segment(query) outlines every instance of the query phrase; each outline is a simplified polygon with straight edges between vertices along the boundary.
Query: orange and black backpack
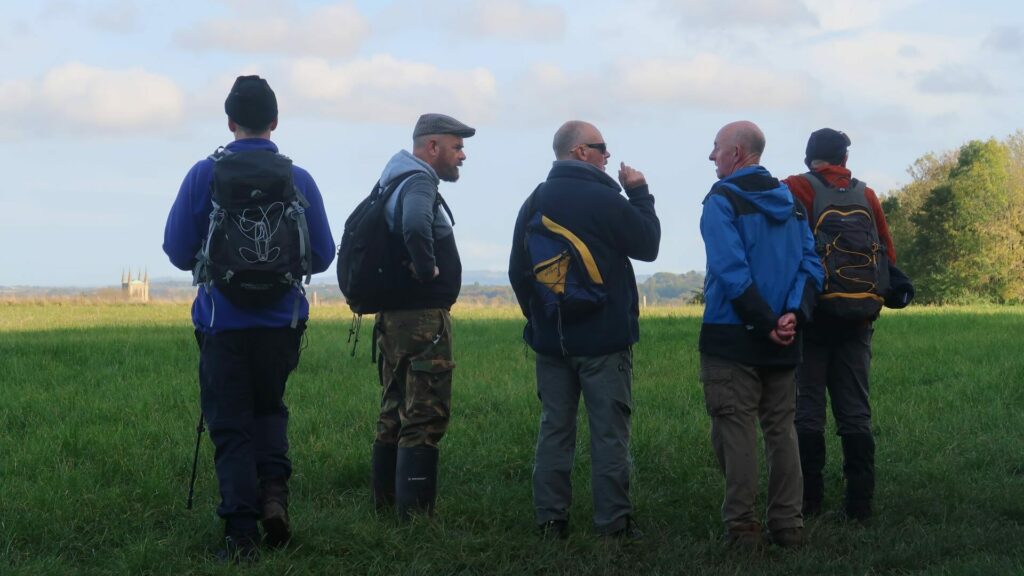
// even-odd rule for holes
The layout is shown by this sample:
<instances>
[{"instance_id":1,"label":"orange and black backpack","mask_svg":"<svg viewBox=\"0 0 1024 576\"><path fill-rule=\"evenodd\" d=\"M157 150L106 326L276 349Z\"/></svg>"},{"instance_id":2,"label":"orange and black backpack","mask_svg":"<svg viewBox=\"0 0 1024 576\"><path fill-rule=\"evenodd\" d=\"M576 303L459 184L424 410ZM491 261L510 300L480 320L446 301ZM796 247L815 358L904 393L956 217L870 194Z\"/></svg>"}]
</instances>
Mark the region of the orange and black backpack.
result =
<instances>
[{"instance_id":1,"label":"orange and black backpack","mask_svg":"<svg viewBox=\"0 0 1024 576\"><path fill-rule=\"evenodd\" d=\"M880 240L874 215L865 195L866 184L853 178L847 188L836 188L818 173L809 172L803 175L813 187L815 193L811 223L816 245L825 273L823 288L818 301L818 310L832 316L848 319L875 319L881 311L889 285L889 269L885 246Z\"/></svg>"}]
</instances>

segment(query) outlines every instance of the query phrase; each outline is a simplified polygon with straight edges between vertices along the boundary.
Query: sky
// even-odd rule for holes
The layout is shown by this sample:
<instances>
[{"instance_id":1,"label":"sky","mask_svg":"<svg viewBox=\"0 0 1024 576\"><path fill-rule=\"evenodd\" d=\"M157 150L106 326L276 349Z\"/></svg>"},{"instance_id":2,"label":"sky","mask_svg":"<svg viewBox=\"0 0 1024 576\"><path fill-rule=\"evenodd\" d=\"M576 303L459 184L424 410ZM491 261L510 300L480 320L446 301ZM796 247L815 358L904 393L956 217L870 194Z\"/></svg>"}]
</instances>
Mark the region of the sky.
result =
<instances>
[{"instance_id":1,"label":"sky","mask_svg":"<svg viewBox=\"0 0 1024 576\"><path fill-rule=\"evenodd\" d=\"M113 286L126 268L147 270L151 278L188 280L190 275L171 266L161 248L167 212L188 169L230 139L222 103L236 75L266 76L279 98L279 126L272 138L286 155L313 175L323 195L336 242L348 213L369 192L391 154L411 147L412 127L421 112L445 112L479 129L467 142L460 181L440 186L456 218L456 237L466 270L505 271L517 208L550 170L552 135L566 119L587 120L599 127L612 155L608 170L614 175L621 160L645 173L664 231L658 261L635 264L638 273L704 271L705 259L699 228L701 201L716 177L708 157L716 131L731 120L752 120L763 129L768 143L761 163L779 178L802 172L807 135L823 126L843 130L851 137L849 168L883 195L909 182L908 167L925 153L953 150L972 139L1005 138L1024 126L1024 4L1017 0L630 0L454 0L416 1L215 0L162 2L127 0L45 0L7 3L0 21L0 247L0 286Z\"/></svg>"}]
</instances>

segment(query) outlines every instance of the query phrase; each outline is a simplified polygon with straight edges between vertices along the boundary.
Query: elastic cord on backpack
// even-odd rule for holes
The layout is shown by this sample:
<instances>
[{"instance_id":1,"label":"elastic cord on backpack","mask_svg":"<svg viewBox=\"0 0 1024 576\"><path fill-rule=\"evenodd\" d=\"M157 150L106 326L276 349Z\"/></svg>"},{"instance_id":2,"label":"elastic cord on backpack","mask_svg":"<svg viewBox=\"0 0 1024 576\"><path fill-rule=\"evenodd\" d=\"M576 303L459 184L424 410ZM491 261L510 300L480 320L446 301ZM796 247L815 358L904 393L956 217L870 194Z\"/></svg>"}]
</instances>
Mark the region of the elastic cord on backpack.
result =
<instances>
[{"instance_id":1,"label":"elastic cord on backpack","mask_svg":"<svg viewBox=\"0 0 1024 576\"><path fill-rule=\"evenodd\" d=\"M565 339L562 324L562 314L561 307L560 304L557 308L557 322L556 326L559 337L559 342L562 353L564 357L568 357L568 353L565 344Z\"/></svg>"}]
</instances>

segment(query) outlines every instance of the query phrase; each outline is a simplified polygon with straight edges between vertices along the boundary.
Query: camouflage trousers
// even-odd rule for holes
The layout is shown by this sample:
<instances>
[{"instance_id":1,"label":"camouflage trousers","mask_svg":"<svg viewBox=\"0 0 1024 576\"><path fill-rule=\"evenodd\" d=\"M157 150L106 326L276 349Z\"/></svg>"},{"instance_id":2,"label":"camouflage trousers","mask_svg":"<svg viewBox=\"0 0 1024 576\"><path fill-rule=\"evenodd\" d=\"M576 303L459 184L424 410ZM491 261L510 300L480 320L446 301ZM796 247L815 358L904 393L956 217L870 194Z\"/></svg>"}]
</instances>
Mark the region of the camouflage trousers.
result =
<instances>
[{"instance_id":1,"label":"camouflage trousers","mask_svg":"<svg viewBox=\"0 0 1024 576\"><path fill-rule=\"evenodd\" d=\"M382 391L380 413L377 425L376 443L404 447L428 446L436 447L446 431L450 416L452 375L455 365L452 354L451 317L446 309L422 309L379 312L375 322L376 341L380 351L378 366Z\"/></svg>"}]
</instances>

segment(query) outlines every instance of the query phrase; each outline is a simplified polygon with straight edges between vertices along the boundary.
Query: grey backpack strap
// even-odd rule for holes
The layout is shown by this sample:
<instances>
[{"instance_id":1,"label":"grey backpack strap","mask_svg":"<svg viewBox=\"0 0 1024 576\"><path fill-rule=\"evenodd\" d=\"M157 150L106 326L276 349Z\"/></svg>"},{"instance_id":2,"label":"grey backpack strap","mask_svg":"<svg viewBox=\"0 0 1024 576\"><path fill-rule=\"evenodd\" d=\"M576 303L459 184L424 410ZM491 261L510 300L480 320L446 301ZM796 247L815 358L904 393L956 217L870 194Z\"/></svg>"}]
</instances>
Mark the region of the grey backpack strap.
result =
<instances>
[{"instance_id":1,"label":"grey backpack strap","mask_svg":"<svg viewBox=\"0 0 1024 576\"><path fill-rule=\"evenodd\" d=\"M830 206L839 205L855 205L865 208L874 220L874 214L866 198L866 184L856 179L851 179L850 186L845 188L840 188L833 186L821 175L815 172L808 172L802 175L812 187L815 193L811 217L812 229L816 229L823 211Z\"/></svg>"}]
</instances>

